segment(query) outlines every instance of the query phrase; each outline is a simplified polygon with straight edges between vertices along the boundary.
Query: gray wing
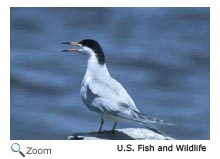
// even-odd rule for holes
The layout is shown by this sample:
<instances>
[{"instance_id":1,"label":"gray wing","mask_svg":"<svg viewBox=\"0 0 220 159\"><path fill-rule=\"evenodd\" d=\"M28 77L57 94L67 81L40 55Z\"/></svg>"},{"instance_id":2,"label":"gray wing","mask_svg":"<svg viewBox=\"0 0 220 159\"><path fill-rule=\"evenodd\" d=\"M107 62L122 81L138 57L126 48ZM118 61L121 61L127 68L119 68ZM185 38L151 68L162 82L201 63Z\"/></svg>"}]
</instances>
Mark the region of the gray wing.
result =
<instances>
[{"instance_id":1,"label":"gray wing","mask_svg":"<svg viewBox=\"0 0 220 159\"><path fill-rule=\"evenodd\" d=\"M150 124L156 123L163 124L169 124L155 118L146 116L139 111L125 89L123 88L121 84L114 79L112 78L111 80L107 80L108 82L96 80L91 80L87 83L82 85L81 92L82 99L89 109L97 113L109 115L114 117L126 119L134 121L144 125L150 129L158 133L161 133L155 127Z\"/></svg>"},{"instance_id":2,"label":"gray wing","mask_svg":"<svg viewBox=\"0 0 220 159\"><path fill-rule=\"evenodd\" d=\"M87 103L88 102L91 103L91 100L93 100L93 98L98 97L106 100L110 100L113 103L123 103L125 104L127 108L137 111L139 111L135 105L135 104L127 92L119 82L112 78L111 78L107 80L92 79L85 85L83 87L81 91L81 96L84 91L84 95ZM109 106L114 107L115 110L120 110L120 106L113 104L109 104ZM92 99L90 99L91 98L92 96ZM106 82L107 81L109 82Z\"/></svg>"},{"instance_id":3,"label":"gray wing","mask_svg":"<svg viewBox=\"0 0 220 159\"><path fill-rule=\"evenodd\" d=\"M96 97L92 102L92 104L96 110L94 111L109 115L114 117L119 118L125 119L137 122L143 125L149 129L153 131L162 135L166 135L164 133L160 131L154 126L152 124L156 123L163 124L168 124L170 123L165 123L161 120L151 117L148 117L141 113L132 109L130 109L130 107L124 103L115 103L105 98ZM110 106L111 104L111 108ZM118 109L115 109L116 108Z\"/></svg>"},{"instance_id":4,"label":"gray wing","mask_svg":"<svg viewBox=\"0 0 220 159\"><path fill-rule=\"evenodd\" d=\"M92 80L84 86L83 91L80 93L84 92L84 96L85 96L83 100L84 102L90 110L103 114L107 114L113 116L126 119L135 121L145 125L151 123L157 123L166 124L161 120L159 120L153 117L146 116L139 111L136 107L133 101L130 97L126 91L122 86L120 86L122 85L112 78L111 80L108 80L108 83L104 81Z\"/></svg>"}]
</instances>

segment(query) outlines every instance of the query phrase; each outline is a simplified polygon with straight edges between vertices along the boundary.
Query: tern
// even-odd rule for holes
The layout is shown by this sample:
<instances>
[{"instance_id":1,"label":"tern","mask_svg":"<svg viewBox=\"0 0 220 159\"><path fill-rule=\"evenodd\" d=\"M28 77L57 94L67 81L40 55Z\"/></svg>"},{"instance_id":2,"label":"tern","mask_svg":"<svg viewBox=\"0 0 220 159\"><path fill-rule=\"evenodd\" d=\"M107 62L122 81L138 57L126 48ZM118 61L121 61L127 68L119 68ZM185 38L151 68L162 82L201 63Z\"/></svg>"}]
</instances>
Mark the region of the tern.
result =
<instances>
[{"instance_id":1,"label":"tern","mask_svg":"<svg viewBox=\"0 0 220 159\"><path fill-rule=\"evenodd\" d=\"M111 76L107 68L105 60L105 56L103 50L101 46L97 41L90 39L85 39L79 42L63 42L62 44L72 45L78 48L72 48L61 51L66 52L79 53L87 56L88 58L87 69L81 85L80 93L82 100L88 109L99 114L101 118L101 123L98 132L100 133L102 132L102 128L104 124L104 120L107 117L111 117L114 121L113 127L111 131L113 134L114 132L118 121L125 120L130 120L141 124L154 131L158 133L164 134L151 124L157 123L162 124L170 124L156 118L147 116L140 112L136 106L134 102L125 89L120 83Z\"/></svg>"}]
</instances>

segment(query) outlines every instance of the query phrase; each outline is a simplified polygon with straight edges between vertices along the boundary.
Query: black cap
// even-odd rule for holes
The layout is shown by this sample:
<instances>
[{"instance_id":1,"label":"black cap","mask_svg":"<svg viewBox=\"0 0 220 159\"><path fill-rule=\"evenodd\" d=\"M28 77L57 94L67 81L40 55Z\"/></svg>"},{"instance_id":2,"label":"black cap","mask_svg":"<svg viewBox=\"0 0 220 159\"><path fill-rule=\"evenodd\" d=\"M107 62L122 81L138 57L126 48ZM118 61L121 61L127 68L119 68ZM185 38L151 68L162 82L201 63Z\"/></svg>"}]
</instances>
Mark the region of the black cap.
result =
<instances>
[{"instance_id":1,"label":"black cap","mask_svg":"<svg viewBox=\"0 0 220 159\"><path fill-rule=\"evenodd\" d=\"M105 56L102 48L98 42L94 40L90 39L85 39L79 42L78 43L82 45L83 46L84 46L88 47L94 51L98 60L99 64L104 64L105 62Z\"/></svg>"}]
</instances>

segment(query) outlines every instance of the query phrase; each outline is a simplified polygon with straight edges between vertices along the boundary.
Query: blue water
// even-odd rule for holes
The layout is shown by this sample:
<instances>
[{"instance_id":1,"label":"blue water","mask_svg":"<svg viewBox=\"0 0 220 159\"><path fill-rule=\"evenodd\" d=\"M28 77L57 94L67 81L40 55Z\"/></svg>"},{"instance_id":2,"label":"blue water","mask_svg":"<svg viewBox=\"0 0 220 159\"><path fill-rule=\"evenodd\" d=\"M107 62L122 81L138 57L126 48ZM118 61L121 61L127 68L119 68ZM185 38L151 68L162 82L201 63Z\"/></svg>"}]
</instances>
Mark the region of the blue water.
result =
<instances>
[{"instance_id":1,"label":"blue water","mask_svg":"<svg viewBox=\"0 0 220 159\"><path fill-rule=\"evenodd\" d=\"M87 60L83 55L63 53L59 51L68 47L60 44L64 41L79 41L86 38L94 39L100 42L106 55L107 66L112 76L122 83L134 100L137 106L143 113L160 118L175 124L175 126L166 126L156 125L159 129L172 137L179 139L210 139L210 12L209 8L11 8L11 95L11 139L63 139L75 132L84 132L97 130L100 122L99 116L87 109L82 102L79 93L81 82L85 72ZM120 123L117 128L136 127L143 127L135 123ZM107 122L103 128L111 129L113 123Z\"/></svg>"}]
</instances>

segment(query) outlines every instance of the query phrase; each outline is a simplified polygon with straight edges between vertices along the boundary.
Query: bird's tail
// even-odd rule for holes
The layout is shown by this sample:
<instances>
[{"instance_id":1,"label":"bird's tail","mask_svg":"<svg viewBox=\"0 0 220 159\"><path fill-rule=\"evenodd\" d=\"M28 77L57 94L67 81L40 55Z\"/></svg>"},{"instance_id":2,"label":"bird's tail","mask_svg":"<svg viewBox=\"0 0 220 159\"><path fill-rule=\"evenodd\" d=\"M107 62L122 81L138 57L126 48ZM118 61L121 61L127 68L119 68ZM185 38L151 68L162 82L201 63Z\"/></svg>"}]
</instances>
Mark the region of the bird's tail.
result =
<instances>
[{"instance_id":1,"label":"bird's tail","mask_svg":"<svg viewBox=\"0 0 220 159\"><path fill-rule=\"evenodd\" d=\"M132 121L134 121L138 123L143 125L150 130L151 130L155 132L164 136L168 136L166 135L162 132L156 128L157 127L152 124L156 124L167 125L172 126L175 124L166 122L164 120L158 119L154 117L147 116L137 111L133 111L133 115L134 115L133 117L127 116L125 116L121 114L122 117Z\"/></svg>"},{"instance_id":2,"label":"bird's tail","mask_svg":"<svg viewBox=\"0 0 220 159\"><path fill-rule=\"evenodd\" d=\"M173 126L175 124L166 122L164 120L156 118L157 117L146 116L146 115L136 111L135 112L134 111L135 115L137 118L136 117L137 122L143 123L143 124L145 123L150 124L148 123L152 124L156 124L165 125Z\"/></svg>"}]
</instances>

